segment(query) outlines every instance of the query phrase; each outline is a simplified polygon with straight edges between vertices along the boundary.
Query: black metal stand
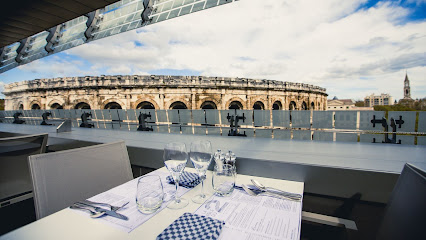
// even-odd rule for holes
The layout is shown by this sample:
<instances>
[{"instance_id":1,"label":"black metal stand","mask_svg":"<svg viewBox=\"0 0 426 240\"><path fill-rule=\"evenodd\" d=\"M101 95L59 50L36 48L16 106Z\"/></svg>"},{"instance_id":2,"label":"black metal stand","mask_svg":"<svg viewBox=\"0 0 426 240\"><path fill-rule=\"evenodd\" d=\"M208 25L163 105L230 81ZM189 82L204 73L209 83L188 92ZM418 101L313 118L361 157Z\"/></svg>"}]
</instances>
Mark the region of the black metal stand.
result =
<instances>
[{"instance_id":1,"label":"black metal stand","mask_svg":"<svg viewBox=\"0 0 426 240\"><path fill-rule=\"evenodd\" d=\"M88 118L93 116L92 115L91 113L83 113L81 116L82 124L81 122L80 127L87 128L94 128L94 125L88 122L90 119Z\"/></svg>"},{"instance_id":2,"label":"black metal stand","mask_svg":"<svg viewBox=\"0 0 426 240\"><path fill-rule=\"evenodd\" d=\"M401 140L400 139L397 143L396 138L396 131L397 125L399 125L398 128L401 128L401 125L405 123L404 122L402 119L402 115L401 117L400 115L398 120L394 120L392 117L390 120L390 125L392 128L392 138L389 138L389 126L387 122L387 119L383 117L383 118L379 120L375 119L375 115L373 115L373 120L372 118L371 122L374 128L376 123L381 123L384 128L385 133L385 140L381 142L384 143L388 143L397 144L401 144ZM373 143L376 143L375 138L373 138Z\"/></svg>"},{"instance_id":3,"label":"black metal stand","mask_svg":"<svg viewBox=\"0 0 426 240\"><path fill-rule=\"evenodd\" d=\"M48 120L48 116L51 116L51 112L44 112L42 115L43 120L40 125L54 125L52 124L48 124L46 121Z\"/></svg>"},{"instance_id":4,"label":"black metal stand","mask_svg":"<svg viewBox=\"0 0 426 240\"><path fill-rule=\"evenodd\" d=\"M137 130L138 131L153 131L153 128L151 127L147 127L147 123L146 119L149 118L151 119L151 115L150 113L146 114L144 113L140 113L139 117L138 115L139 126Z\"/></svg>"},{"instance_id":5,"label":"black metal stand","mask_svg":"<svg viewBox=\"0 0 426 240\"><path fill-rule=\"evenodd\" d=\"M26 121L24 120L19 119L19 116L23 115L22 114L21 112L17 112L13 114L14 119L13 124L22 124Z\"/></svg>"},{"instance_id":6,"label":"black metal stand","mask_svg":"<svg viewBox=\"0 0 426 240\"><path fill-rule=\"evenodd\" d=\"M230 124L231 129L229 131L228 136L236 136L247 137L246 132L245 134L245 130L243 134L240 133L238 128L240 127L239 122L241 119L244 123L246 118L244 115L244 112L242 116L238 116L235 110L235 117L234 115L230 116L228 112L228 114L227 119Z\"/></svg>"}]
</instances>

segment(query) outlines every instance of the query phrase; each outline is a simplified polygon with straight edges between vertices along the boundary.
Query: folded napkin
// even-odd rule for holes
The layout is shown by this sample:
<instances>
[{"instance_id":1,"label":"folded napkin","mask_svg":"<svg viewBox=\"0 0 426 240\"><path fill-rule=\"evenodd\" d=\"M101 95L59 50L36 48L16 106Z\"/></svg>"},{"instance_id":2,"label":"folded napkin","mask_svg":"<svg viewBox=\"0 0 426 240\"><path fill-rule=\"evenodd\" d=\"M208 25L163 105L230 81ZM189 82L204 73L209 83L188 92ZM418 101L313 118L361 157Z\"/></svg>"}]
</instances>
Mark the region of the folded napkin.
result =
<instances>
[{"instance_id":1,"label":"folded napkin","mask_svg":"<svg viewBox=\"0 0 426 240\"><path fill-rule=\"evenodd\" d=\"M165 229L161 234L157 236L156 240L171 240L202 239L206 239L213 240L218 239L221 232L222 228L225 223L223 221L217 220L212 218L190 213L185 213L181 216Z\"/></svg>"},{"instance_id":2,"label":"folded napkin","mask_svg":"<svg viewBox=\"0 0 426 240\"><path fill-rule=\"evenodd\" d=\"M179 185L184 187L187 188L191 188L197 186L201 181L201 180L198 174L193 173L184 171L180 176ZM173 177L168 175L167 180L170 184L174 184L175 183Z\"/></svg>"}]
</instances>

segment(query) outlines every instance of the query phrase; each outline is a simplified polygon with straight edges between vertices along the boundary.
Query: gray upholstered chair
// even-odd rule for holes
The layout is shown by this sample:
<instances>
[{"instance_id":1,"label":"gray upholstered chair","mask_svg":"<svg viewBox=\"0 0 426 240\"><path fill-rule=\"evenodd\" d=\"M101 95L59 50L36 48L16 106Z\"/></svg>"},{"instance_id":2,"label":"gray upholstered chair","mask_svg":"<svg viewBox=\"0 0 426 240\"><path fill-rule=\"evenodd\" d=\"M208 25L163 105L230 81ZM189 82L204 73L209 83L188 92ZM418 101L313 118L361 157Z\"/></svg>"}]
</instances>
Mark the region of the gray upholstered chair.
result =
<instances>
[{"instance_id":1,"label":"gray upholstered chair","mask_svg":"<svg viewBox=\"0 0 426 240\"><path fill-rule=\"evenodd\" d=\"M405 164L403 169L393 190L385 211L376 239L385 240L421 239L426 239L426 232L424 229L426 222L425 218L426 214L426 173L425 171L410 164ZM342 227L348 230L357 230L355 223L349 220L302 211L302 220L315 223L338 227ZM358 239L353 235L348 235L348 239Z\"/></svg>"},{"instance_id":2,"label":"gray upholstered chair","mask_svg":"<svg viewBox=\"0 0 426 240\"><path fill-rule=\"evenodd\" d=\"M133 179L130 163L126 146L123 140L122 142L109 143L57 152L30 156L29 162L34 189L34 195L36 215L37 219L42 218L63 209L77 201L89 198Z\"/></svg>"},{"instance_id":3,"label":"gray upholstered chair","mask_svg":"<svg viewBox=\"0 0 426 240\"><path fill-rule=\"evenodd\" d=\"M29 155L45 153L48 134L40 134L38 135L29 135L13 137L0 138L0 206L6 206L32 197L32 183L27 159Z\"/></svg>"},{"instance_id":4,"label":"gray upholstered chair","mask_svg":"<svg viewBox=\"0 0 426 240\"><path fill-rule=\"evenodd\" d=\"M404 168L395 186L386 208L385 214L380 228L378 234L377 239L384 239L388 240L397 239L426 239L426 233L425 229L426 223L426 172L410 164L405 164Z\"/></svg>"}]
</instances>

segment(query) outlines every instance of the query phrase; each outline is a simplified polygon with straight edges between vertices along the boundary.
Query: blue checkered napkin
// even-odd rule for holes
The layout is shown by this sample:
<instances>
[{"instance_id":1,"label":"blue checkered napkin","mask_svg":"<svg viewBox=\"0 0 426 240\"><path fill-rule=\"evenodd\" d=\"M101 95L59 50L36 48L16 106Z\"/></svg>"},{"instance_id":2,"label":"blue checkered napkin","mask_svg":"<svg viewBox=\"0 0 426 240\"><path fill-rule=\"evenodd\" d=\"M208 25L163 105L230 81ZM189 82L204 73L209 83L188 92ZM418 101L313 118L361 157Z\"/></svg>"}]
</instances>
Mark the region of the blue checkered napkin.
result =
<instances>
[{"instance_id":1,"label":"blue checkered napkin","mask_svg":"<svg viewBox=\"0 0 426 240\"><path fill-rule=\"evenodd\" d=\"M184 171L180 176L179 185L184 187L187 188L191 188L197 186L201 181L201 180L198 174L193 173ZM172 176L168 176L167 179L167 181L171 184L175 184Z\"/></svg>"},{"instance_id":2,"label":"blue checkered napkin","mask_svg":"<svg viewBox=\"0 0 426 240\"><path fill-rule=\"evenodd\" d=\"M225 223L223 221L217 220L212 218L190 213L185 213L181 216L165 229L161 234L157 236L156 240L181 240L192 239L196 240L200 239L204 240L205 239L213 240L218 239L221 232L222 228Z\"/></svg>"}]
</instances>

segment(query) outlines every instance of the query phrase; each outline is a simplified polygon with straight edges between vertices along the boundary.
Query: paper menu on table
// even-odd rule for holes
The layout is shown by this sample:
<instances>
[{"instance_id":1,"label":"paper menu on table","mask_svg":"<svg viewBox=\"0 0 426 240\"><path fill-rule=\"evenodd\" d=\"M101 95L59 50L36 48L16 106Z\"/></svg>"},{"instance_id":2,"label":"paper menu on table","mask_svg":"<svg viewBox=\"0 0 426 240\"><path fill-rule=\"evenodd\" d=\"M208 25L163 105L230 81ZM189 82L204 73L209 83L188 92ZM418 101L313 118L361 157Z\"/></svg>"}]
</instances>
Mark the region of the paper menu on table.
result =
<instances>
[{"instance_id":1,"label":"paper menu on table","mask_svg":"<svg viewBox=\"0 0 426 240\"><path fill-rule=\"evenodd\" d=\"M230 197L223 197L213 196L202 205L195 213L221 220L226 222L219 239L248 240L268 239L275 240L283 240L285 239L292 240L300 238L300 230L302 203L298 202L263 196L251 196L240 190L235 189Z\"/></svg>"},{"instance_id":2,"label":"paper menu on table","mask_svg":"<svg viewBox=\"0 0 426 240\"><path fill-rule=\"evenodd\" d=\"M108 216L96 219L126 232L130 232L148 220L163 209L164 209L175 192L175 188L174 184L168 184L166 178L169 174L167 172L157 171L153 172L146 175L156 175L160 176L163 186L164 193L166 193L166 200L158 211L152 214L143 214L137 210L136 201L135 199L136 195L138 178L121 185L102 193L88 199L92 201L108 203L115 206L120 206L127 202L130 202L123 208L117 212L128 217L127 221ZM179 195L183 195L191 189L180 187L179 190ZM69 211L75 211L74 209Z\"/></svg>"}]
</instances>

